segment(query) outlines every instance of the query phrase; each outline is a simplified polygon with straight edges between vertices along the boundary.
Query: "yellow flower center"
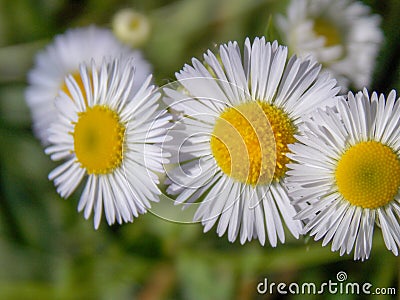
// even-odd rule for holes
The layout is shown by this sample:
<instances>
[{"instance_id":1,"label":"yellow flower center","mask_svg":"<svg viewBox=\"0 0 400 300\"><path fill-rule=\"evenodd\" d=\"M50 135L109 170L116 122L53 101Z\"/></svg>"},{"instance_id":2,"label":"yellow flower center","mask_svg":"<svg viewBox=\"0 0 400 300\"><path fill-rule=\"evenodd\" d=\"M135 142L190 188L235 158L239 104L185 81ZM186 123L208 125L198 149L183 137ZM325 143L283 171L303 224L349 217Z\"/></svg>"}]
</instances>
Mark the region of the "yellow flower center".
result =
<instances>
[{"instance_id":1,"label":"yellow flower center","mask_svg":"<svg viewBox=\"0 0 400 300\"><path fill-rule=\"evenodd\" d=\"M123 157L123 141L125 130L125 126L121 124L117 113L105 106L98 105L93 107L88 107L86 111L79 114L78 120L75 125L73 134L74 140L74 148L77 159L82 167L86 169L88 174L106 174L111 172L121 164Z\"/></svg>"},{"instance_id":2,"label":"yellow flower center","mask_svg":"<svg viewBox=\"0 0 400 300\"><path fill-rule=\"evenodd\" d=\"M340 45L341 43L341 35L339 29L333 23L328 20L324 18L316 18L314 21L314 25L313 29L316 35L325 37L325 46L329 47L331 46Z\"/></svg>"},{"instance_id":3,"label":"yellow flower center","mask_svg":"<svg viewBox=\"0 0 400 300\"><path fill-rule=\"evenodd\" d=\"M235 107L231 107L224 110L216 121L213 131L210 143L212 153L218 165L224 173L240 182L253 185L269 184L272 179L279 181L284 175L287 169L286 165L289 161L285 154L289 151L288 144L296 142L294 136L296 129L290 118L283 110L265 102L257 101L252 101L241 104Z\"/></svg>"},{"instance_id":4,"label":"yellow flower center","mask_svg":"<svg viewBox=\"0 0 400 300\"><path fill-rule=\"evenodd\" d=\"M339 191L345 199L353 205L365 208L374 209L385 205L393 200L399 189L400 185L400 162L397 156L391 148L377 141L361 142L349 148L341 157L338 163L335 173L336 183Z\"/></svg>"},{"instance_id":5,"label":"yellow flower center","mask_svg":"<svg viewBox=\"0 0 400 300\"><path fill-rule=\"evenodd\" d=\"M132 18L129 23L129 29L134 30L136 30L140 28L141 21L139 17L135 17L137 18Z\"/></svg>"}]
</instances>

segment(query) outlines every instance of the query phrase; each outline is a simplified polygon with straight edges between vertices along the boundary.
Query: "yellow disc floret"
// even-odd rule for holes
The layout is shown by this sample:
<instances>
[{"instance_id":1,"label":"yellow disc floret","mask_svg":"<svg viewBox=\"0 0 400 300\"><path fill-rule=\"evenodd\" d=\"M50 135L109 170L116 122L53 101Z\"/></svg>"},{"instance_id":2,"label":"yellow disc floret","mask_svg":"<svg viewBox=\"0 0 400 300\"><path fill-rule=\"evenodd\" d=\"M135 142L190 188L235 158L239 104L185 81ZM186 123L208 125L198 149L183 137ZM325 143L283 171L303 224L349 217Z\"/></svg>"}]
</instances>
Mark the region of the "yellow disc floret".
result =
<instances>
[{"instance_id":1,"label":"yellow disc floret","mask_svg":"<svg viewBox=\"0 0 400 300\"><path fill-rule=\"evenodd\" d=\"M78 161L82 167L86 169L88 174L106 174L111 172L121 164L123 156L123 141L125 130L125 126L121 124L117 113L105 106L97 105L98 106L88 107L86 111L79 114L79 118L75 125L73 134L74 142L74 150Z\"/></svg>"},{"instance_id":2,"label":"yellow disc floret","mask_svg":"<svg viewBox=\"0 0 400 300\"><path fill-rule=\"evenodd\" d=\"M321 36L325 38L325 46L329 47L342 44L341 43L341 35L339 29L333 24L329 20L322 18L316 18L314 21L314 25L313 29L316 35Z\"/></svg>"},{"instance_id":3,"label":"yellow disc floret","mask_svg":"<svg viewBox=\"0 0 400 300\"><path fill-rule=\"evenodd\" d=\"M218 165L224 173L240 182L253 185L264 184L270 183L273 179L278 181L283 177L287 169L286 165L290 160L285 156L288 151L288 144L296 142L294 136L296 129L288 115L281 109L265 102L257 101L250 101L234 107L229 107L222 112L215 124L210 143L212 153Z\"/></svg>"},{"instance_id":4,"label":"yellow disc floret","mask_svg":"<svg viewBox=\"0 0 400 300\"><path fill-rule=\"evenodd\" d=\"M376 141L365 141L357 144L351 147L343 154L338 162L335 174L336 183L339 191L343 197L353 205L365 208L374 209L385 205L394 199L394 197L398 192L400 185L400 162L395 152L388 146Z\"/></svg>"}]
</instances>

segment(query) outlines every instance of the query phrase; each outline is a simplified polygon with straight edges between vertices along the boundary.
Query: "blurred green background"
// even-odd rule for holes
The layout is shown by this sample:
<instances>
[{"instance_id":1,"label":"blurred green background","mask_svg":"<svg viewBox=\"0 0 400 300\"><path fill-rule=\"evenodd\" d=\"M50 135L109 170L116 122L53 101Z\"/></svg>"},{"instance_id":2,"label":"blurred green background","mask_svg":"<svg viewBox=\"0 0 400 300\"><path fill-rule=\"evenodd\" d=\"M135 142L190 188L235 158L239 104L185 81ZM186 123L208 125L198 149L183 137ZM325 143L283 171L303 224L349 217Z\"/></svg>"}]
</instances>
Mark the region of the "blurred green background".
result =
<instances>
[{"instance_id":1,"label":"blurred green background","mask_svg":"<svg viewBox=\"0 0 400 300\"><path fill-rule=\"evenodd\" d=\"M55 166L43 152L41 145L32 135L30 115L24 100L27 72L32 66L34 54L51 41L55 34L64 32L67 28L92 24L110 27L113 14L122 8L132 7L147 15L152 25L151 37L143 47L144 56L153 64L156 82L161 85L173 81L175 73L194 56L199 58L205 50L228 40L238 40L241 45L246 36L254 37L266 34L270 15L284 9L286 1L236 0L229 1L195 0L180 1L68 0L63 1L43 0L0 0L0 250L0 299L279 299L280 294L258 295L256 285L267 277L269 282L313 282L317 284L335 280L339 270L347 273L349 282L369 282L375 287L399 287L400 260L385 248L379 228L375 230L375 237L370 260L363 262L354 262L351 255L342 257L306 236L297 241L288 235L286 243L275 248L263 247L256 241L243 245L228 242L226 236L218 239L214 228L204 235L200 224L179 224L164 220L150 212L138 218L131 224L109 227L103 222L98 231L94 231L92 220L87 221L76 211L78 196L64 201L58 196L52 183L47 180L47 175ZM400 0L366 0L373 10L381 15L385 41L379 56L371 89L385 93L394 88L400 89L400 35ZM291 295L290 299L365 299L359 295ZM371 296L371 299L395 299L397 296Z\"/></svg>"}]
</instances>

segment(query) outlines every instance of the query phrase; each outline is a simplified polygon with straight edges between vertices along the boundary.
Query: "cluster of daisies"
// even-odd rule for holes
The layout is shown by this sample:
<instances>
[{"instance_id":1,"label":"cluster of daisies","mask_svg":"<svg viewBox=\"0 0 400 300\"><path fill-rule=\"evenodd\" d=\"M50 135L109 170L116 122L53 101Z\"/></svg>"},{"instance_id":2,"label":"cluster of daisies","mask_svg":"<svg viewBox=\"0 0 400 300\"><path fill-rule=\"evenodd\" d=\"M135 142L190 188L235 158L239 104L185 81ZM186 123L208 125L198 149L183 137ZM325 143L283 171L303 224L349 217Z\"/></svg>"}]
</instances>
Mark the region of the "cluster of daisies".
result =
<instances>
[{"instance_id":1,"label":"cluster of daisies","mask_svg":"<svg viewBox=\"0 0 400 300\"><path fill-rule=\"evenodd\" d=\"M239 239L242 244L256 238L263 246L267 240L272 247L285 242L285 232L296 237L309 233L325 245L331 242L333 251L340 250L340 255L354 251L354 258L364 260L370 256L375 225L381 228L386 247L397 256L400 245L400 131L400 104L394 91L387 96L370 93L365 89L355 94L339 95L350 83L354 86L368 86L374 60L382 38L377 16L370 16L367 8L359 2L318 0L292 1L286 17L278 17L278 27L287 33L287 47L263 38L246 39L243 47L236 42L221 44L216 54L207 50L201 61L195 58L176 75L177 81L164 87L156 87L152 80L150 65L138 51L122 45L109 30L92 27L74 29L56 37L53 43L37 55L36 64L29 74L26 98L32 114L34 132L41 141L51 159L61 163L49 175L61 196L66 198L82 186L78 208L87 219L94 213L94 226L98 229L103 213L108 224L129 222L151 208L151 202L159 201L161 185L166 184L166 192L174 198L174 203L197 207L194 220L202 223L205 232L215 226L219 236L226 234L231 242ZM342 10L345 17L338 19L337 9ZM160 182L162 174L166 174L166 182Z\"/></svg>"}]
</instances>

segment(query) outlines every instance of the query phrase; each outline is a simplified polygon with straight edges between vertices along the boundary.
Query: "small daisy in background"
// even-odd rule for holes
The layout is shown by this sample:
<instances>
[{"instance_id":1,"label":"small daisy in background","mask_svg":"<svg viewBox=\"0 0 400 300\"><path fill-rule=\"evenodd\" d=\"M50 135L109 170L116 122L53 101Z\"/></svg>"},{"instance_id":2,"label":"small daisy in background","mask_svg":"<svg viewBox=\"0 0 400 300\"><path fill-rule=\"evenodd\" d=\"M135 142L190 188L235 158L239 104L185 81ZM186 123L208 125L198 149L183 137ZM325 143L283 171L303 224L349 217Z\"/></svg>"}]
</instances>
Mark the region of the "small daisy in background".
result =
<instances>
[{"instance_id":1,"label":"small daisy in background","mask_svg":"<svg viewBox=\"0 0 400 300\"><path fill-rule=\"evenodd\" d=\"M139 47L145 44L148 39L149 39L151 28L150 22L147 16L133 9L126 8L119 11L113 16L112 25L113 31L118 39L128 45L132 47Z\"/></svg>"},{"instance_id":2,"label":"small daisy in background","mask_svg":"<svg viewBox=\"0 0 400 300\"><path fill-rule=\"evenodd\" d=\"M252 44L247 38L244 45L243 57L236 41L221 45L217 56L210 51L204 54L204 64L193 57L191 66L187 65L176 75L178 87L163 89L166 94L165 101L173 111L180 112L182 116L167 134L172 137L171 144L166 146L176 150L172 157L180 165L171 171L167 171L168 194L177 195L175 204L199 205L194 217L194 221L201 221L205 232L209 230L217 223L217 232L220 237L227 232L229 241L234 242L239 235L241 244L256 237L263 246L267 238L272 247L285 240L284 223L294 237L298 238L302 228L301 222L292 218L297 213L290 202L285 184L288 144L294 143L303 117L316 107L332 102L338 91L335 81L327 74L320 74L320 66L309 60L303 60L295 57L287 58L287 48L279 45L276 41L272 43L266 42L264 38L256 38Z\"/></svg>"},{"instance_id":3,"label":"small daisy in background","mask_svg":"<svg viewBox=\"0 0 400 300\"><path fill-rule=\"evenodd\" d=\"M66 91L61 91L55 102L56 111L60 114L50 128L49 145L45 150L52 160L64 162L49 174L49 179L54 181L58 192L62 197L67 198L72 194L83 180L87 178L86 184L79 201L78 210L83 211L86 220L94 210L94 227L98 229L103 209L105 214L108 224L130 222L140 214L145 213L150 206L150 201L158 201L161 192L157 186L159 180L156 172L163 172L162 165L165 161L165 152L161 152L160 144L163 140L171 117L163 110L158 110L160 94L154 86L150 85L151 76L141 83L141 87L133 93L136 77L136 59L115 59L110 61L104 59L100 67L92 60L90 68L83 63L80 68L79 77L70 74L66 80Z\"/></svg>"},{"instance_id":4,"label":"small daisy in background","mask_svg":"<svg viewBox=\"0 0 400 300\"><path fill-rule=\"evenodd\" d=\"M277 28L284 43L288 46L290 51L300 56L306 56L310 54L325 68L330 71L342 87L345 92L349 86L359 89L369 86L374 68L377 55L383 40L383 34L380 28L380 17L370 13L369 7L358 1L346 0L292 0L288 7L286 16L277 15Z\"/></svg>"},{"instance_id":5,"label":"small daisy in background","mask_svg":"<svg viewBox=\"0 0 400 300\"><path fill-rule=\"evenodd\" d=\"M73 75L80 86L82 87L82 80L79 74L79 64L84 62L89 63L93 59L97 62L101 62L104 56L115 57L119 57L123 55L134 58L136 71L133 89L138 90L151 72L151 66L143 57L140 51L131 49L119 42L110 30L99 28L95 26L90 26L81 28L71 29L55 37L54 41L46 47L46 49L37 54L34 67L28 74L28 86L26 92L26 101L30 109L32 117L34 134L39 138L43 145L48 145L48 129L51 123L54 122L57 114L54 105L54 101L60 89L68 93L65 81L65 77L69 74Z\"/></svg>"},{"instance_id":6,"label":"small daisy in background","mask_svg":"<svg viewBox=\"0 0 400 300\"><path fill-rule=\"evenodd\" d=\"M306 122L307 128L303 136L298 136L298 143L289 146L291 153L287 154L294 163L288 165L290 192L294 204L299 204L302 209L295 218L307 221L303 232L315 235L315 240L323 239L323 247L332 241L332 251L340 250L340 254L349 253L354 249L354 259L368 260L371 250L375 223L381 228L386 247L397 256L400 243L400 197L399 193L400 181L400 101L396 99L396 94L393 90L387 97L373 93L370 98L368 91L365 89L355 95L348 93L348 99L339 100L336 107L316 111L312 116L314 122Z\"/></svg>"}]
</instances>

